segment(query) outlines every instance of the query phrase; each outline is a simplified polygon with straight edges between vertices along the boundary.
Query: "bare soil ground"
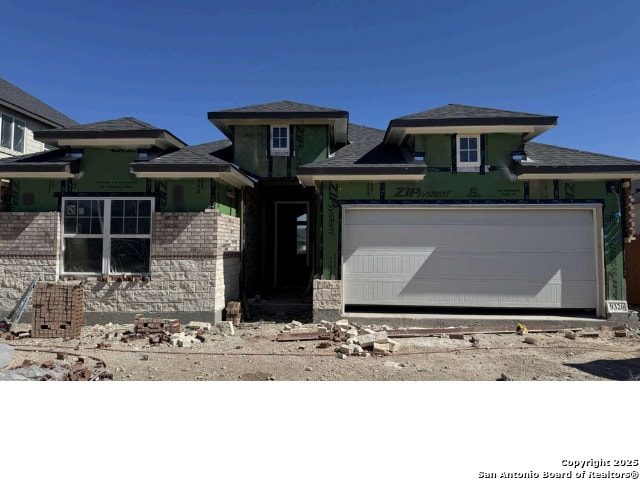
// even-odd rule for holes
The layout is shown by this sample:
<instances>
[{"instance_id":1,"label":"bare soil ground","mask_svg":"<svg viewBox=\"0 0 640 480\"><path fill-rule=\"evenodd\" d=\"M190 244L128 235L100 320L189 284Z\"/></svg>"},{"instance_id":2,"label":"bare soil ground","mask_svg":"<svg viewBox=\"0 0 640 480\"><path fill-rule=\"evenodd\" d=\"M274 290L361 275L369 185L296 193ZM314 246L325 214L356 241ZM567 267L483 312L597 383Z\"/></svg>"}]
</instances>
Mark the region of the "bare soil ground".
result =
<instances>
[{"instance_id":1,"label":"bare soil ground","mask_svg":"<svg viewBox=\"0 0 640 480\"><path fill-rule=\"evenodd\" d=\"M19 367L26 361L35 362L74 363L78 356L86 356L90 364L94 357L100 359L115 381L399 381L512 380L516 381L583 380L634 380L640 378L640 342L636 332L627 330L627 337L617 338L612 331L598 331L598 338L581 337L589 330L580 331L575 340L565 338L564 333L531 333L526 336L511 334L489 334L475 335L480 341L472 345L469 335L460 340L436 336L395 339L400 343L400 351L387 355L338 357L335 350L341 344L317 340L282 342L275 340L285 325L276 323L265 323L258 326L247 324L235 330L235 335L205 332L203 343L196 343L190 349L164 344L152 346L146 338L121 342L122 333L133 329L133 325L100 325L83 327L82 338L69 340L26 338L4 342L15 347L10 363L4 370ZM56 360L56 352L67 352L67 360Z\"/></svg>"}]
</instances>

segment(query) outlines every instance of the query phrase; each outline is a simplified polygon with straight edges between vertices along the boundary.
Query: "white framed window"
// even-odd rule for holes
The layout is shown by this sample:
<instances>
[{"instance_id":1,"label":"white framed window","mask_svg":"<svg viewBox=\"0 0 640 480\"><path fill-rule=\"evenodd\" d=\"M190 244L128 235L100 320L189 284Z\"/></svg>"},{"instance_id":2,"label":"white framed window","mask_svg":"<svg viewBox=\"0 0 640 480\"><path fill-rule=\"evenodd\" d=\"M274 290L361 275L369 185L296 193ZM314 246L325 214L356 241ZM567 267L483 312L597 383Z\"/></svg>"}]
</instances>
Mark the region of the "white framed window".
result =
<instances>
[{"instance_id":1,"label":"white framed window","mask_svg":"<svg viewBox=\"0 0 640 480\"><path fill-rule=\"evenodd\" d=\"M459 135L457 138L457 165L460 167L479 167L481 162L480 135Z\"/></svg>"},{"instance_id":2,"label":"white framed window","mask_svg":"<svg viewBox=\"0 0 640 480\"><path fill-rule=\"evenodd\" d=\"M271 141L270 145L271 155L276 156L289 156L289 125L272 125L271 128Z\"/></svg>"},{"instance_id":3,"label":"white framed window","mask_svg":"<svg viewBox=\"0 0 640 480\"><path fill-rule=\"evenodd\" d=\"M154 199L146 197L111 197L107 198L89 197L67 197L62 199L62 257L61 262L63 275L112 275L116 274L133 275L150 273L150 264L151 222L154 209Z\"/></svg>"},{"instance_id":4,"label":"white framed window","mask_svg":"<svg viewBox=\"0 0 640 480\"><path fill-rule=\"evenodd\" d=\"M20 153L24 153L26 124L25 122L14 118L3 113L1 117L0 134L0 146L16 151Z\"/></svg>"}]
</instances>

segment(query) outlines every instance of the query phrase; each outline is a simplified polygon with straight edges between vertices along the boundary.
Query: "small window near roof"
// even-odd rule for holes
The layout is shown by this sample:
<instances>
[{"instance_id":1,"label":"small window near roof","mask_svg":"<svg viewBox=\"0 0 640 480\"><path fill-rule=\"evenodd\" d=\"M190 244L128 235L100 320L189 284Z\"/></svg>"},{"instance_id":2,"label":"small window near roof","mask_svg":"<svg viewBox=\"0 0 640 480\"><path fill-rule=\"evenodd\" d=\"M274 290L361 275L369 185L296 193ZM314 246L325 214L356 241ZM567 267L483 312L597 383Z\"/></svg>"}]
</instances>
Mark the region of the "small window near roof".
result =
<instances>
[{"instance_id":1,"label":"small window near roof","mask_svg":"<svg viewBox=\"0 0 640 480\"><path fill-rule=\"evenodd\" d=\"M289 126L271 126L271 155L276 156L289 156Z\"/></svg>"},{"instance_id":2,"label":"small window near roof","mask_svg":"<svg viewBox=\"0 0 640 480\"><path fill-rule=\"evenodd\" d=\"M480 166L480 135L475 135L473 136L457 136L457 162L458 166Z\"/></svg>"}]
</instances>

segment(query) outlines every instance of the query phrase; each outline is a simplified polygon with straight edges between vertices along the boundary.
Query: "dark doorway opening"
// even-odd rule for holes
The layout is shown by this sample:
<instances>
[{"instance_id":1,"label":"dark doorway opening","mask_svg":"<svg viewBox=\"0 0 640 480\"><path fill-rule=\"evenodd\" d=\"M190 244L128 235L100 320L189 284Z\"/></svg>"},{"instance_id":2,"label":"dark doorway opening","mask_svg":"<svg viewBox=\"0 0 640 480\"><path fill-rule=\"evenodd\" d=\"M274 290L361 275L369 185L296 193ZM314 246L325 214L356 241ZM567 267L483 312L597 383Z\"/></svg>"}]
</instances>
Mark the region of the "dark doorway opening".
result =
<instances>
[{"instance_id":1,"label":"dark doorway opening","mask_svg":"<svg viewBox=\"0 0 640 480\"><path fill-rule=\"evenodd\" d=\"M274 271L274 284L276 288L300 288L306 286L310 273L310 247L309 242L310 238L309 225L309 202L293 201L275 201L275 248Z\"/></svg>"}]
</instances>

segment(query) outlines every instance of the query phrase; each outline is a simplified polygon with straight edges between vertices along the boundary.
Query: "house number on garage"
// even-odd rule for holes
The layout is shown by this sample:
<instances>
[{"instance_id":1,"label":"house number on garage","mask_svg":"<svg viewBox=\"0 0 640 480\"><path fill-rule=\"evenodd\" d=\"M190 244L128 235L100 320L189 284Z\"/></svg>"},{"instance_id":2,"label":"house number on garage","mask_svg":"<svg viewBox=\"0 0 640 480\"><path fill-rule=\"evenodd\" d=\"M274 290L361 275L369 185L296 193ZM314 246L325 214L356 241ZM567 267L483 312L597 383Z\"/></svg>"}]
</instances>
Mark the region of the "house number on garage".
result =
<instances>
[{"instance_id":1,"label":"house number on garage","mask_svg":"<svg viewBox=\"0 0 640 480\"><path fill-rule=\"evenodd\" d=\"M606 304L607 312L610 313L627 313L628 311L628 306L626 301L607 301Z\"/></svg>"}]
</instances>

